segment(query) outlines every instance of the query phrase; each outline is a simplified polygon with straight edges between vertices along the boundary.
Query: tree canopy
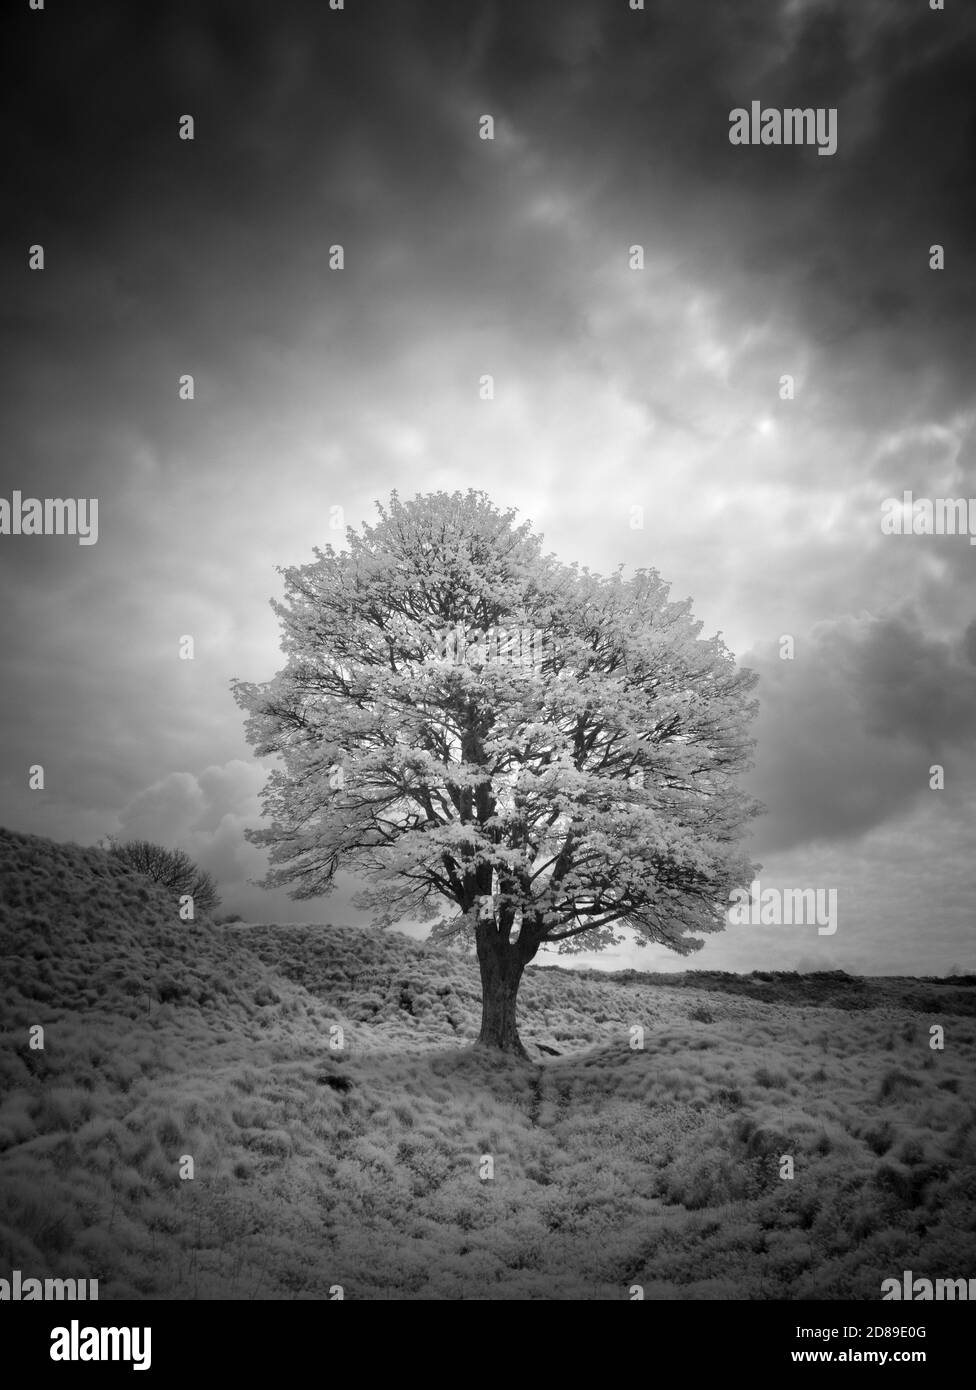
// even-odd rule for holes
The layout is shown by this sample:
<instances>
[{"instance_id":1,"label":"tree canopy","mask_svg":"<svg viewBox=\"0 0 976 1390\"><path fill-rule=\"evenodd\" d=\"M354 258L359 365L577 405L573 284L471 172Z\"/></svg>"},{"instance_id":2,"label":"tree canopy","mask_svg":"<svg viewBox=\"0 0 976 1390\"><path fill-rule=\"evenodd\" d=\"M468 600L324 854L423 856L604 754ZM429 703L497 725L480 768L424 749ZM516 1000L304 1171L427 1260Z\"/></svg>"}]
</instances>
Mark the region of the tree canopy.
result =
<instances>
[{"instance_id":1,"label":"tree canopy","mask_svg":"<svg viewBox=\"0 0 976 1390\"><path fill-rule=\"evenodd\" d=\"M283 570L285 598L272 604L280 620L285 665L269 683L233 683L257 755L278 755L263 795L268 825L249 836L270 851L269 885L286 885L296 899L327 893L339 869L355 872L367 884L356 901L382 923L433 919L435 939L473 938L485 951L510 949L521 966L546 942L562 950L599 949L618 941L622 929L685 954L703 944L699 934L722 929L731 888L750 882L756 869L737 848L746 820L760 809L735 783L751 759L754 673L739 669L719 636L703 639L689 601L671 602L668 587L653 568L603 577L543 553L541 538L476 490L378 502L378 524L347 531L348 550L316 549L314 562Z\"/></svg>"}]
</instances>

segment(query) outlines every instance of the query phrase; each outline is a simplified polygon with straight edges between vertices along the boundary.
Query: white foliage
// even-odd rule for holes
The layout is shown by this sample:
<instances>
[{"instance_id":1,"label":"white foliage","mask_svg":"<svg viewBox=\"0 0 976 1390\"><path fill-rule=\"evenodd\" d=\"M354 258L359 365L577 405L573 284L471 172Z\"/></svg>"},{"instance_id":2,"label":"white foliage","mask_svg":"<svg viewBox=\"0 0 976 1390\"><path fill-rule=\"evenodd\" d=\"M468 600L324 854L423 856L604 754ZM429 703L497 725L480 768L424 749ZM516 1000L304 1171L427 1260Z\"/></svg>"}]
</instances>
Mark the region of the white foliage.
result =
<instances>
[{"instance_id":1,"label":"white foliage","mask_svg":"<svg viewBox=\"0 0 976 1390\"><path fill-rule=\"evenodd\" d=\"M747 818L758 809L735 784L750 757L753 673L738 670L720 638L702 639L688 602L670 602L667 587L653 569L602 577L542 554L540 538L473 490L401 501L395 493L376 526L349 533L348 552L325 547L311 564L285 570L285 601L275 605L283 630L284 667L267 685L235 684L256 753L280 756L263 796L270 825L251 837L271 850L270 884L287 884L296 898L325 894L340 867L372 882L359 901L388 923L407 916L432 918L448 901L456 911L440 931L469 926L475 901L491 896L498 932L576 950L610 945L623 925L684 953L703 944L691 934L721 929L729 892L755 873L735 845ZM443 659L444 632L542 631L544 659L532 665L490 659L484 644L470 648L466 665ZM341 788L330 787L329 770L338 763L344 770Z\"/></svg>"}]
</instances>

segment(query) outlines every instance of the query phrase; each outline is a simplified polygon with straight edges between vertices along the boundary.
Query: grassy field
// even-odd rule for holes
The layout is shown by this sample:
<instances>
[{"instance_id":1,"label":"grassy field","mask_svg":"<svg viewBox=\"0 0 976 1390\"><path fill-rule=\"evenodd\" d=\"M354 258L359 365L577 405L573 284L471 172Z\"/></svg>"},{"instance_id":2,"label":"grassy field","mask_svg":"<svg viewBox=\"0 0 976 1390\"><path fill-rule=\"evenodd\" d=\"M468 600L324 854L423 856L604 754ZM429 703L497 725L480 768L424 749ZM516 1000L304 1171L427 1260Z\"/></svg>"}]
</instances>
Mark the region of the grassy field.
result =
<instances>
[{"instance_id":1,"label":"grassy field","mask_svg":"<svg viewBox=\"0 0 976 1390\"><path fill-rule=\"evenodd\" d=\"M2 1045L0 1049L0 1275L98 1278L100 1298L327 1298L340 1285L346 1298L627 1299L636 1283L649 1299L879 1299L881 1281L908 1268L934 1278L976 1274L976 978L934 981L779 975L618 975L529 967L520 998L522 1037L538 1062L492 1061L467 1049L478 1026L480 992L475 961L392 934L335 927L183 925L165 895L100 852L0 830ZM944 1051L929 1046L932 1025L945 1029ZM28 1045L36 1026L44 1028L44 1050ZM795 1177L780 1177L783 1155L792 1156Z\"/></svg>"}]
</instances>

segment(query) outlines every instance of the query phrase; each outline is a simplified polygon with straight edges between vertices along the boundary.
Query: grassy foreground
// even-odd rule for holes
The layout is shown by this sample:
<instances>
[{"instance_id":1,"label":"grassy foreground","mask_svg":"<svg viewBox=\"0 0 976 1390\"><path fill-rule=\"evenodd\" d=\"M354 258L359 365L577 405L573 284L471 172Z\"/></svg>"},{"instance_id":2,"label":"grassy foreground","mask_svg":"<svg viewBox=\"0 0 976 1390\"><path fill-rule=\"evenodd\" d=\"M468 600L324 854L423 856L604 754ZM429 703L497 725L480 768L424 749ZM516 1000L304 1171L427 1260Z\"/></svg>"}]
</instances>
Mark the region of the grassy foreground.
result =
<instances>
[{"instance_id":1,"label":"grassy foreground","mask_svg":"<svg viewBox=\"0 0 976 1390\"><path fill-rule=\"evenodd\" d=\"M496 1062L466 1049L477 1030L480 990L474 961L394 934L331 927L183 925L168 898L101 852L0 830L0 1275L98 1278L100 1298L327 1298L340 1285L346 1298L627 1299L637 1283L648 1299L879 1299L881 1281L909 1268L926 1277L969 1277L976 1252L976 981L870 980L842 976L605 975L529 967L520 998L523 1040L542 1063ZM945 1028L944 1051L930 1048L931 1026ZM792 1155L795 1177L780 1177L782 1156ZM43 1050L28 1045L35 1026L44 1028Z\"/></svg>"}]
</instances>

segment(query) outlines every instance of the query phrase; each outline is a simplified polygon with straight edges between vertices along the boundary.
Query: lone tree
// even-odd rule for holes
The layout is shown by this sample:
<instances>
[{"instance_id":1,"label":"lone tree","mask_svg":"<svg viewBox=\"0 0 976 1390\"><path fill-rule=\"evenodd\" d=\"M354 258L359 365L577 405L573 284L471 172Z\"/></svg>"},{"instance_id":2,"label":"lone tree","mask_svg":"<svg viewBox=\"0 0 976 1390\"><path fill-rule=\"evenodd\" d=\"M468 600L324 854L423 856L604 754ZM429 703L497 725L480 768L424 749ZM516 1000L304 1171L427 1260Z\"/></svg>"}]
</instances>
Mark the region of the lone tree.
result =
<instances>
[{"instance_id":1,"label":"lone tree","mask_svg":"<svg viewBox=\"0 0 976 1390\"><path fill-rule=\"evenodd\" d=\"M474 489L378 503L379 522L347 531L348 551L316 550L314 563L282 570L286 597L272 605L282 624L285 666L268 684L232 683L256 755L281 758L265 786L263 808L270 825L248 836L271 851L267 886L287 885L295 899L328 893L340 867L372 884L355 899L383 924L436 918L432 940L475 940L483 991L480 1044L525 1056L516 1025L516 997L523 971L545 942L561 951L604 948L621 941L620 928L686 955L704 944L689 933L721 930L731 888L751 882L756 869L735 847L748 817L762 809L735 787L735 776L750 765L753 672L737 670L721 638L701 639L688 602L669 602L668 588L653 569L602 577L542 554L540 538Z\"/></svg>"},{"instance_id":2,"label":"lone tree","mask_svg":"<svg viewBox=\"0 0 976 1390\"><path fill-rule=\"evenodd\" d=\"M131 840L127 841L109 840L108 852L131 869L160 884L175 896L192 895L195 916L211 916L221 904L215 883L211 875L197 866L184 851L168 849L145 840Z\"/></svg>"}]
</instances>

